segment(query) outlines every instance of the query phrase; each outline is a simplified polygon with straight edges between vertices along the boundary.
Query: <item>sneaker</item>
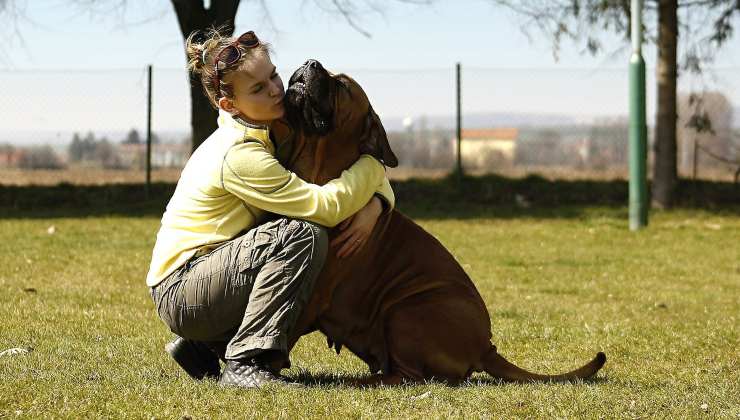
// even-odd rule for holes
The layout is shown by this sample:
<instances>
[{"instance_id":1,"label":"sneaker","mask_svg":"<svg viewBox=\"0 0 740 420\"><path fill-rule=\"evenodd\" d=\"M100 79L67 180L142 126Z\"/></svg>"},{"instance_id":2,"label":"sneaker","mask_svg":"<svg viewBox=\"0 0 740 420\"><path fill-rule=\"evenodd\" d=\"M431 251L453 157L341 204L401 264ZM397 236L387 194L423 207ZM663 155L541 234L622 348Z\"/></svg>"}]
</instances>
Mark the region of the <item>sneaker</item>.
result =
<instances>
[{"instance_id":1,"label":"sneaker","mask_svg":"<svg viewBox=\"0 0 740 420\"><path fill-rule=\"evenodd\" d=\"M191 377L197 380L208 378L218 378L220 373L219 357L208 347L202 342L177 337L173 340L165 345L165 350L186 373Z\"/></svg>"},{"instance_id":2,"label":"sneaker","mask_svg":"<svg viewBox=\"0 0 740 420\"><path fill-rule=\"evenodd\" d=\"M259 360L253 359L247 360L228 360L219 380L218 383L223 386L235 386L245 388L260 388L269 384L293 386L298 386L298 384L289 382L283 377L272 372L262 363Z\"/></svg>"}]
</instances>

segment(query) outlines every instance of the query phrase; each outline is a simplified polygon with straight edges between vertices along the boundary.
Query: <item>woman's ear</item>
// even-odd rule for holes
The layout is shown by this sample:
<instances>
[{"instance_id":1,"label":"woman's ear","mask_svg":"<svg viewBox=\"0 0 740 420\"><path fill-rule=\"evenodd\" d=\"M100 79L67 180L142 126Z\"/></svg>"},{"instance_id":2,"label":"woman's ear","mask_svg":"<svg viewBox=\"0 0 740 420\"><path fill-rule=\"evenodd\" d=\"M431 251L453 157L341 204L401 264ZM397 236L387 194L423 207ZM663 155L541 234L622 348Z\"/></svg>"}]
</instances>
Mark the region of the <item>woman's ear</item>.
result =
<instances>
[{"instance_id":1,"label":"woman's ear","mask_svg":"<svg viewBox=\"0 0 740 420\"><path fill-rule=\"evenodd\" d=\"M219 108L223 109L223 110L232 114L232 115L236 113L237 111L234 107L231 99L225 97L221 97L218 101Z\"/></svg>"}]
</instances>

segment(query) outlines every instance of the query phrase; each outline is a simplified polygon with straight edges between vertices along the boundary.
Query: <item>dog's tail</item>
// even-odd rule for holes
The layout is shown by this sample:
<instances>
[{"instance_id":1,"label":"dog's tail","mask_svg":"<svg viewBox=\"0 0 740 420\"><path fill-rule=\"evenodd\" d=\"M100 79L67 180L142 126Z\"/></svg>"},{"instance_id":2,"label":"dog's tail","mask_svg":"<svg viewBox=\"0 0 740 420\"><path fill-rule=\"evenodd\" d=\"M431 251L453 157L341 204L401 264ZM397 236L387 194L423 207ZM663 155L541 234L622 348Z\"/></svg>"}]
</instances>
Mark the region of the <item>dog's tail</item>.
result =
<instances>
[{"instance_id":1,"label":"dog's tail","mask_svg":"<svg viewBox=\"0 0 740 420\"><path fill-rule=\"evenodd\" d=\"M566 373L553 375L545 375L533 373L525 370L513 364L500 355L497 351L495 346L492 345L490 350L483 358L483 362L484 370L490 375L501 380L513 382L552 381L557 381L559 382L590 378L596 374L606 362L606 355L602 352L597 353L596 357L585 365L572 371Z\"/></svg>"}]
</instances>

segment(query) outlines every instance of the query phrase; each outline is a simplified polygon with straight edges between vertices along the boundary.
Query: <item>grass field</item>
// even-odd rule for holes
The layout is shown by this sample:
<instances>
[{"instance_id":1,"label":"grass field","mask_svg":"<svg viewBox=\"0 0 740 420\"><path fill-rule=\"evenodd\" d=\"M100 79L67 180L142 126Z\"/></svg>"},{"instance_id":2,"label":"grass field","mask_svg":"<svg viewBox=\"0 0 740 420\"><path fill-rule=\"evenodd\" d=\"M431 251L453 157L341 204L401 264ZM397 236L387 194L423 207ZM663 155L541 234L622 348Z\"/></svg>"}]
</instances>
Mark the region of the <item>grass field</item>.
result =
<instances>
[{"instance_id":1,"label":"grass field","mask_svg":"<svg viewBox=\"0 0 740 420\"><path fill-rule=\"evenodd\" d=\"M284 373L307 383L304 389L224 390L212 382L196 382L183 375L161 350L172 335L157 318L143 281L159 219L158 209L121 211L99 214L82 208L59 210L4 209L0 216L0 349L33 348L30 353L0 356L0 417L224 418L371 417L445 418L450 417L528 417L645 418L740 417L740 397L738 332L740 308L740 212L733 210L679 210L652 214L650 229L637 233L628 232L625 207L534 206L524 209L459 204L453 211L408 201L400 206L450 249L476 283L491 313L493 340L502 354L519 365L536 371L557 372L579 365L603 350L609 360L595 381L572 384L500 384L478 374L468 385L452 388L436 383L393 388L355 389L342 385L342 380L366 373L363 363L347 352L335 356L318 333L304 338L292 355L294 368Z\"/></svg>"}]
</instances>

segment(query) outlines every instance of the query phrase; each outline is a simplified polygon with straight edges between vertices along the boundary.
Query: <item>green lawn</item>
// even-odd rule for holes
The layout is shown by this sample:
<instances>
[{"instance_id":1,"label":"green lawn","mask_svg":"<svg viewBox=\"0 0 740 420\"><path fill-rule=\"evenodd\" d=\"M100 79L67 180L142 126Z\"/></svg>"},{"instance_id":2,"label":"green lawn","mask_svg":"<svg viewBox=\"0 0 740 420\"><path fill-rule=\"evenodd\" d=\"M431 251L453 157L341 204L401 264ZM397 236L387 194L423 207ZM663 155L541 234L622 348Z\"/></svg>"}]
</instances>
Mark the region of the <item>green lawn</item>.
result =
<instances>
[{"instance_id":1,"label":"green lawn","mask_svg":"<svg viewBox=\"0 0 740 420\"><path fill-rule=\"evenodd\" d=\"M557 372L583 364L599 350L607 353L608 362L595 381L573 384L499 384L480 374L468 385L451 388L438 383L392 388L354 389L341 385L341 379L366 373L364 365L347 351L335 356L318 333L302 339L292 356L294 368L286 373L310 382L304 389L224 390L212 382L196 382L183 375L161 349L171 335L157 317L143 281L160 216L152 214L82 217L73 213L55 216L53 207L41 215L7 212L0 222L0 349L32 347L31 353L0 357L0 417L132 417L136 418L281 417L495 417L631 417L740 417L740 395L738 333L740 310L740 217L737 211L680 210L653 214L648 231L629 233L624 207L562 207L545 209L479 208L467 213L458 210L454 218L438 218L441 213L408 206L409 212L452 251L477 284L491 315L494 341L501 353L520 366L541 372Z\"/></svg>"}]
</instances>

